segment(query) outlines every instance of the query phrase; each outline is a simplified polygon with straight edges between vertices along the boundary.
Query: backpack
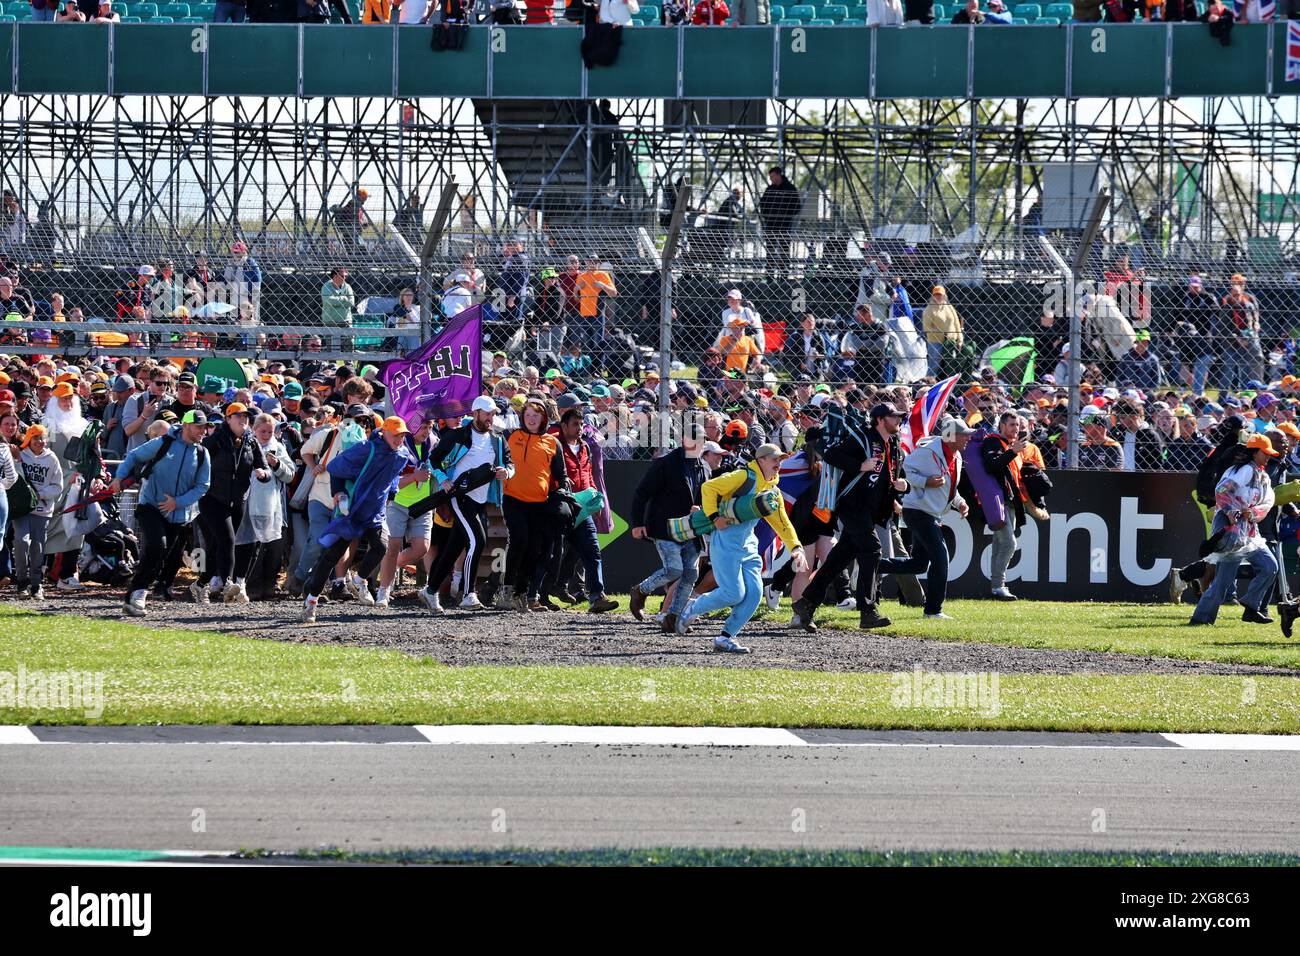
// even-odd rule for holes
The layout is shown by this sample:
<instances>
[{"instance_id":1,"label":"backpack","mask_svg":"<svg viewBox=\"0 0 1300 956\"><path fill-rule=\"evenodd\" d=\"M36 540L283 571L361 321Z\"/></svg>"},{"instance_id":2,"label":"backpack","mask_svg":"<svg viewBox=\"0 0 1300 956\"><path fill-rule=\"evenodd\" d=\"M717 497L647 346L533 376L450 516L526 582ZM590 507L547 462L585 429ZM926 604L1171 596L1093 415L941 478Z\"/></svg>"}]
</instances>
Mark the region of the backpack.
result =
<instances>
[{"instance_id":1,"label":"backpack","mask_svg":"<svg viewBox=\"0 0 1300 956\"><path fill-rule=\"evenodd\" d=\"M1229 468L1239 444L1234 442L1221 444L1207 455L1197 470L1195 486L1195 497L1202 505L1213 507L1215 503L1215 489L1221 477Z\"/></svg>"},{"instance_id":2,"label":"backpack","mask_svg":"<svg viewBox=\"0 0 1300 956\"><path fill-rule=\"evenodd\" d=\"M136 476L138 484L142 486L151 474L158 461L165 457L170 446L176 439L174 435L168 433L162 437L162 442L156 455L141 466L139 472ZM206 454L206 448L200 443L195 443L197 465L202 465Z\"/></svg>"},{"instance_id":3,"label":"backpack","mask_svg":"<svg viewBox=\"0 0 1300 956\"><path fill-rule=\"evenodd\" d=\"M26 477L20 465L16 466L18 474L17 480L7 491L10 520L24 517L32 513L38 505L39 499L36 489Z\"/></svg>"}]
</instances>

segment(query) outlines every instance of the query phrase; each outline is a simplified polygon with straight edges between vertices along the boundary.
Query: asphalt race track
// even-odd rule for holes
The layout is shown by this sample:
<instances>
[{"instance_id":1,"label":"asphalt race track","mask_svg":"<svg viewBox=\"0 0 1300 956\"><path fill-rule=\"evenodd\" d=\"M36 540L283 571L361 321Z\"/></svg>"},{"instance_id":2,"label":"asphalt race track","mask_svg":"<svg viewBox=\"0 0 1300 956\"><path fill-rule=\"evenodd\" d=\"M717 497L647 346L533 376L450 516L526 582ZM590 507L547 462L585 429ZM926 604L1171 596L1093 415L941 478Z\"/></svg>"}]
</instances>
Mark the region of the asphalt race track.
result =
<instances>
[{"instance_id":1,"label":"asphalt race track","mask_svg":"<svg viewBox=\"0 0 1300 956\"><path fill-rule=\"evenodd\" d=\"M153 728L12 730L0 746L0 845L201 850L346 848L360 850L426 847L464 848L719 847L995 850L1024 849L1235 851L1300 851L1300 751L1285 737L1290 750L1192 749L1155 734L1100 735L848 732L725 731L759 745L582 743L456 744L443 728L424 729L447 740L437 747L410 728L204 728L170 733ZM122 742L74 743L98 733Z\"/></svg>"}]
</instances>

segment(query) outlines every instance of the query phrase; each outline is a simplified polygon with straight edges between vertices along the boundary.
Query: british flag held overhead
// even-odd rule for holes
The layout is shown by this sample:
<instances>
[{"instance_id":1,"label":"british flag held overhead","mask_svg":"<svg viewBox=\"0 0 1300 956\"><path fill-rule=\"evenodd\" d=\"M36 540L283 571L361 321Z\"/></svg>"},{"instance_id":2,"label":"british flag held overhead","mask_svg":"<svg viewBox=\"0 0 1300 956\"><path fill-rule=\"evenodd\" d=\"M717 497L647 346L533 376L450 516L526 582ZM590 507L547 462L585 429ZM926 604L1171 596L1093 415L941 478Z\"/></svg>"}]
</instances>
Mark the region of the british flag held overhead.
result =
<instances>
[{"instance_id":1,"label":"british flag held overhead","mask_svg":"<svg viewBox=\"0 0 1300 956\"><path fill-rule=\"evenodd\" d=\"M960 376L955 375L933 385L917 399L908 418L906 426L900 429L899 437L901 446L904 453L910 452L924 438L930 435L947 407L950 396Z\"/></svg>"},{"instance_id":2,"label":"british flag held overhead","mask_svg":"<svg viewBox=\"0 0 1300 956\"><path fill-rule=\"evenodd\" d=\"M1287 36L1285 78L1287 82L1300 81L1300 21L1291 20L1287 24Z\"/></svg>"}]
</instances>

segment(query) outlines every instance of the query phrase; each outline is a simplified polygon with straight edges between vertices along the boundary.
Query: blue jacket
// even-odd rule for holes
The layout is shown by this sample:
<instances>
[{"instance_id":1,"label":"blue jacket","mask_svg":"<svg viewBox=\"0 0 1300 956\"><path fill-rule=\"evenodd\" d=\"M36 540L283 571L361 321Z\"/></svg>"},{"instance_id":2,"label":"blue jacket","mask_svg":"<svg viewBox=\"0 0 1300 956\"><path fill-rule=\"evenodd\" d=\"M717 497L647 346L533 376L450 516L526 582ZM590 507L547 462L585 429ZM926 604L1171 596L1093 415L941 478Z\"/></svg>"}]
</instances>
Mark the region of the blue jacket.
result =
<instances>
[{"instance_id":1,"label":"blue jacket","mask_svg":"<svg viewBox=\"0 0 1300 956\"><path fill-rule=\"evenodd\" d=\"M198 501L210 489L210 454L200 445L187 444L181 437L181 426L175 426L171 434L171 440L165 453L155 463L139 494L139 503L159 506L170 495L178 506L170 515L163 515L170 523L189 524L198 516ZM116 479L124 480L140 470L160 454L165 438L159 437L149 441L131 451L117 468Z\"/></svg>"},{"instance_id":2,"label":"blue jacket","mask_svg":"<svg viewBox=\"0 0 1300 956\"><path fill-rule=\"evenodd\" d=\"M354 445L332 459L327 466L333 494L346 491L350 482L348 515L336 513L320 537L321 546L328 547L338 540L350 540L360 537L366 529L383 525L388 499L397 492L398 479L405 468L417 466L416 458L404 444L396 451L391 450L381 431L375 430L367 441Z\"/></svg>"},{"instance_id":3,"label":"blue jacket","mask_svg":"<svg viewBox=\"0 0 1300 956\"><path fill-rule=\"evenodd\" d=\"M435 491L443 482L451 480L457 464L469 450L472 425L465 424L444 433L430 455L433 478L432 485ZM508 445L502 436L494 434L491 439L495 455L495 466L505 468L512 477L514 469ZM503 482L494 478L488 486L488 502L501 506L503 498Z\"/></svg>"}]
</instances>

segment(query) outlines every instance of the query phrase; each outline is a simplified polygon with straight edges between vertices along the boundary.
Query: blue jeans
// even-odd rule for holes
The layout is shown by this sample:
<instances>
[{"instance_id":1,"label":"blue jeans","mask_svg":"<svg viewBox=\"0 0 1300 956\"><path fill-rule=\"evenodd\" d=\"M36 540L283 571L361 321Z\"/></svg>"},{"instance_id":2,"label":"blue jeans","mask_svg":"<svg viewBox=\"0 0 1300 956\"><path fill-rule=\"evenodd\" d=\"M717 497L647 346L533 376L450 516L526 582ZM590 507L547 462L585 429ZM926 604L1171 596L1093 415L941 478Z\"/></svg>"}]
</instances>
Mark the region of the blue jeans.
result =
<instances>
[{"instance_id":1,"label":"blue jeans","mask_svg":"<svg viewBox=\"0 0 1300 956\"><path fill-rule=\"evenodd\" d=\"M690 598L699 576L698 558L700 553L700 546L697 538L681 543L655 539L654 543L658 552L662 567L639 584L638 589L645 594L649 594L661 587L666 587L676 580L678 585L671 602L664 612L680 616Z\"/></svg>"},{"instance_id":2,"label":"blue jeans","mask_svg":"<svg viewBox=\"0 0 1300 956\"><path fill-rule=\"evenodd\" d=\"M932 376L936 376L941 362L943 351L943 342L938 343L927 342L927 375Z\"/></svg>"},{"instance_id":3,"label":"blue jeans","mask_svg":"<svg viewBox=\"0 0 1300 956\"><path fill-rule=\"evenodd\" d=\"M246 9L244 4L229 2L229 0L216 0L213 23L244 23L246 18Z\"/></svg>"},{"instance_id":4,"label":"blue jeans","mask_svg":"<svg viewBox=\"0 0 1300 956\"><path fill-rule=\"evenodd\" d=\"M30 19L31 22L54 22L56 11L47 8L38 10L32 7Z\"/></svg>"},{"instance_id":5,"label":"blue jeans","mask_svg":"<svg viewBox=\"0 0 1300 956\"><path fill-rule=\"evenodd\" d=\"M1235 584L1238 570L1244 559L1255 569L1255 575L1241 600L1242 604L1261 611L1269 601L1278 571L1278 565L1274 554L1264 546L1247 552L1247 556L1217 562L1215 578L1209 589L1201 596L1191 617L1192 622L1211 624L1215 621L1220 607ZM1221 512L1215 515L1212 528L1215 533L1226 525L1227 521Z\"/></svg>"},{"instance_id":6,"label":"blue jeans","mask_svg":"<svg viewBox=\"0 0 1300 956\"><path fill-rule=\"evenodd\" d=\"M309 526L301 557L295 570L295 576L301 581L307 580L323 549L320 543L320 538L333 516L333 509L312 499L308 504L308 516Z\"/></svg>"},{"instance_id":7,"label":"blue jeans","mask_svg":"<svg viewBox=\"0 0 1300 956\"><path fill-rule=\"evenodd\" d=\"M564 535L563 539L568 545L569 553L560 564L560 582L566 582L576 563L576 557L580 557L584 564L585 575L584 580L588 596L593 600L604 595L601 553L595 523L593 517L587 517Z\"/></svg>"},{"instance_id":8,"label":"blue jeans","mask_svg":"<svg viewBox=\"0 0 1300 956\"><path fill-rule=\"evenodd\" d=\"M902 516L912 535L912 556L908 558L889 558L880 560L879 569L881 573L926 574L925 601L924 614L937 614L941 612L946 593L949 568L949 556L939 519L918 509L904 508Z\"/></svg>"},{"instance_id":9,"label":"blue jeans","mask_svg":"<svg viewBox=\"0 0 1300 956\"><path fill-rule=\"evenodd\" d=\"M754 520L713 532L710 549L710 558L717 585L715 589L691 601L685 610L687 617L695 617L728 607L733 611L724 623L723 631L734 638L752 617L762 599L763 589L761 574L762 559L757 550L757 540L753 534Z\"/></svg>"},{"instance_id":10,"label":"blue jeans","mask_svg":"<svg viewBox=\"0 0 1300 956\"><path fill-rule=\"evenodd\" d=\"M0 578L12 577L11 566L11 557L9 548L4 544L7 531L7 523L9 510L6 491L0 487Z\"/></svg>"},{"instance_id":11,"label":"blue jeans","mask_svg":"<svg viewBox=\"0 0 1300 956\"><path fill-rule=\"evenodd\" d=\"M1217 356L1213 355L1201 355L1195 361L1193 365L1192 388L1198 395L1204 391L1210 369Z\"/></svg>"}]
</instances>

